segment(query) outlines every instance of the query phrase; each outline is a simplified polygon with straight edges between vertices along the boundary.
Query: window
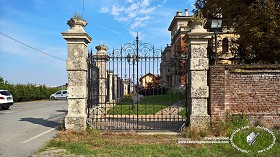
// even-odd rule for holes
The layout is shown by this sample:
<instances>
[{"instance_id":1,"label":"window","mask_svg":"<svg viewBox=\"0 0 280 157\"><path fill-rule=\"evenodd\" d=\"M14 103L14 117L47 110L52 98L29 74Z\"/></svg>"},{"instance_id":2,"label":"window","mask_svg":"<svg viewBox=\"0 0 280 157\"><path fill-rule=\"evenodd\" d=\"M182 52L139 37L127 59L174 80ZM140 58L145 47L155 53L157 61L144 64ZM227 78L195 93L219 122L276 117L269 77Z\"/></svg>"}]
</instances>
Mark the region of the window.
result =
<instances>
[{"instance_id":1,"label":"window","mask_svg":"<svg viewBox=\"0 0 280 157\"><path fill-rule=\"evenodd\" d=\"M2 95L9 96L12 95L7 91L0 91L1 96Z\"/></svg>"},{"instance_id":2,"label":"window","mask_svg":"<svg viewBox=\"0 0 280 157\"><path fill-rule=\"evenodd\" d=\"M56 94L61 94L61 91L57 91L59 92L56 92Z\"/></svg>"},{"instance_id":3,"label":"window","mask_svg":"<svg viewBox=\"0 0 280 157\"><path fill-rule=\"evenodd\" d=\"M228 38L224 38L222 41L222 53L228 53L228 41L229 43Z\"/></svg>"},{"instance_id":4,"label":"window","mask_svg":"<svg viewBox=\"0 0 280 157\"><path fill-rule=\"evenodd\" d=\"M63 91L63 94L67 94L67 91Z\"/></svg>"}]
</instances>

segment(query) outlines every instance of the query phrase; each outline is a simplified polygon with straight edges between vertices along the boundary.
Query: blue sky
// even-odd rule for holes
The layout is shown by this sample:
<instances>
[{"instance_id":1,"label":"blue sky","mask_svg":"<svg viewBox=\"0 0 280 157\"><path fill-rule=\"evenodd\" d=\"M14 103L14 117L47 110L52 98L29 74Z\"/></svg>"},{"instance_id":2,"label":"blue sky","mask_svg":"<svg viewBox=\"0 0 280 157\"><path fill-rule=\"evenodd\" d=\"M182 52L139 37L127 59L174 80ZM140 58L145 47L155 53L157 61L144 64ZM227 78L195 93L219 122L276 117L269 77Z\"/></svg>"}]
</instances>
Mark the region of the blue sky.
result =
<instances>
[{"instance_id":1,"label":"blue sky","mask_svg":"<svg viewBox=\"0 0 280 157\"><path fill-rule=\"evenodd\" d=\"M84 0L84 8L83 5L83 0L0 0L0 76L11 83L17 84L18 83L24 84L28 83L39 84L44 84L50 86L57 86L67 83L67 78L66 65L65 61L67 56L67 46L65 40L61 37L61 32L66 32L69 28L67 21L72 17L75 12L79 13L87 20L88 24L85 29L86 31L93 39L88 48L96 52L95 47L100 44L104 44L108 46L110 52L114 47L117 48L121 45L135 40L136 32L139 32L139 38L144 42L154 44L156 48L164 48L166 44L170 44L170 34L168 28L174 16L178 10L184 11L185 7L189 9L189 14L195 0ZM36 49L42 51L39 52L21 44L5 36L7 35ZM40 52L47 53L63 60L56 59Z\"/></svg>"}]
</instances>

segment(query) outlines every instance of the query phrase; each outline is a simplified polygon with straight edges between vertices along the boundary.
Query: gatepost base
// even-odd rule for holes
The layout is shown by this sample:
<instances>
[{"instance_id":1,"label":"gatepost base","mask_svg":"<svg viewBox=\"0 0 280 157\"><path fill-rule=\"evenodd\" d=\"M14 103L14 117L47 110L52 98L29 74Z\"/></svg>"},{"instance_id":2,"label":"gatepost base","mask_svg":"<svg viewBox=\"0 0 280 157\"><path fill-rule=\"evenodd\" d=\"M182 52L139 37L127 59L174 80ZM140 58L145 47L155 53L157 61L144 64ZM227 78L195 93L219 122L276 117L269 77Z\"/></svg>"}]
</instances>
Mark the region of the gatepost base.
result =
<instances>
[{"instance_id":1,"label":"gatepost base","mask_svg":"<svg viewBox=\"0 0 280 157\"><path fill-rule=\"evenodd\" d=\"M65 126L66 130L86 130L87 126L86 119L87 121L87 117L86 115L84 116L66 116L65 119Z\"/></svg>"},{"instance_id":2,"label":"gatepost base","mask_svg":"<svg viewBox=\"0 0 280 157\"><path fill-rule=\"evenodd\" d=\"M190 118L190 126L191 128L204 129L208 129L208 128L210 125L210 116L208 115L191 115Z\"/></svg>"}]
</instances>

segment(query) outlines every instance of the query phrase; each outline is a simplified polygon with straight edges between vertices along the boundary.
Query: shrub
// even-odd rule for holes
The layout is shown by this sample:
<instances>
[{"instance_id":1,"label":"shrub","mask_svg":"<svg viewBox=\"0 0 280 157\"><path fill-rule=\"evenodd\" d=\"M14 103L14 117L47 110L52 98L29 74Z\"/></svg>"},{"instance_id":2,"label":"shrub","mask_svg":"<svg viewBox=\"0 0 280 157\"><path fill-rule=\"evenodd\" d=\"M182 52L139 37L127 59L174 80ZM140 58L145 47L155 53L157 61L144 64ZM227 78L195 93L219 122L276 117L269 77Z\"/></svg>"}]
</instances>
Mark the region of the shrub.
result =
<instances>
[{"instance_id":1,"label":"shrub","mask_svg":"<svg viewBox=\"0 0 280 157\"><path fill-rule=\"evenodd\" d=\"M160 95L167 94L168 89L164 87L149 87L151 88L146 88L140 89L138 93L145 96L152 95Z\"/></svg>"},{"instance_id":2,"label":"shrub","mask_svg":"<svg viewBox=\"0 0 280 157\"><path fill-rule=\"evenodd\" d=\"M191 127L193 128L189 127L187 128L182 132L182 136L187 137L185 138L189 138L193 140L198 140L204 137L208 136L209 132L208 130L205 130L193 127Z\"/></svg>"},{"instance_id":3,"label":"shrub","mask_svg":"<svg viewBox=\"0 0 280 157\"><path fill-rule=\"evenodd\" d=\"M133 93L129 93L131 94L125 94L124 97L127 98L131 98L133 95Z\"/></svg>"},{"instance_id":4,"label":"shrub","mask_svg":"<svg viewBox=\"0 0 280 157\"><path fill-rule=\"evenodd\" d=\"M25 84L18 84L14 85L10 84L0 84L0 89L3 89L7 90L13 95L14 101L15 102L33 101L36 100L49 99L49 96L59 90L61 90L61 88L46 87L45 85L41 85Z\"/></svg>"},{"instance_id":5,"label":"shrub","mask_svg":"<svg viewBox=\"0 0 280 157\"><path fill-rule=\"evenodd\" d=\"M192 139L198 139L202 137L209 136L217 136L215 137L224 136L228 136L232 134L234 130L235 130L238 128L249 125L249 122L245 115L229 115L224 123L223 121L211 122L211 123L210 127L207 129L202 130L202 129L188 127L184 130L182 131L182 135L186 137L188 137Z\"/></svg>"}]
</instances>

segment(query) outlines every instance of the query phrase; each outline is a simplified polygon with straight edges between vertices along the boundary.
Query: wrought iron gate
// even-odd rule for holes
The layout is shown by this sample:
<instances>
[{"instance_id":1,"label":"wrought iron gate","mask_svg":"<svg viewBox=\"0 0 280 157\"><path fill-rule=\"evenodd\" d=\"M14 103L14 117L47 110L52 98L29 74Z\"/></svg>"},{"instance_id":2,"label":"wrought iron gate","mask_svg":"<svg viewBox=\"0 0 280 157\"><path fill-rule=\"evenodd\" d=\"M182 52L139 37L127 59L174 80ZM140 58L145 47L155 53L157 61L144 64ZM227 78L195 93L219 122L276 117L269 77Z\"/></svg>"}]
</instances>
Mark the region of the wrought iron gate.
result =
<instances>
[{"instance_id":1,"label":"wrought iron gate","mask_svg":"<svg viewBox=\"0 0 280 157\"><path fill-rule=\"evenodd\" d=\"M87 61L88 63L88 81L87 79L88 86L88 90L87 107L87 112L88 118L90 118L91 112L92 110L98 106L99 102L99 70L97 66L96 67L96 62L93 57L92 50L88 55Z\"/></svg>"},{"instance_id":2,"label":"wrought iron gate","mask_svg":"<svg viewBox=\"0 0 280 157\"><path fill-rule=\"evenodd\" d=\"M162 85L160 74L161 50L155 49L153 45L147 43L143 43L136 38L135 42L122 45L120 49L113 49L111 53L108 53L109 58L107 75L106 90L106 102L98 102L97 93L98 87L89 87L89 93L94 94L88 96L93 98L94 105L89 105L88 112L89 116L88 120L93 127L103 130L167 130L178 131L183 124L185 124L186 112L186 99L185 90L181 91L173 92ZM96 80L94 80L93 84L97 85ZM89 80L89 86L93 85ZM91 93L93 89L95 93Z\"/></svg>"}]
</instances>

